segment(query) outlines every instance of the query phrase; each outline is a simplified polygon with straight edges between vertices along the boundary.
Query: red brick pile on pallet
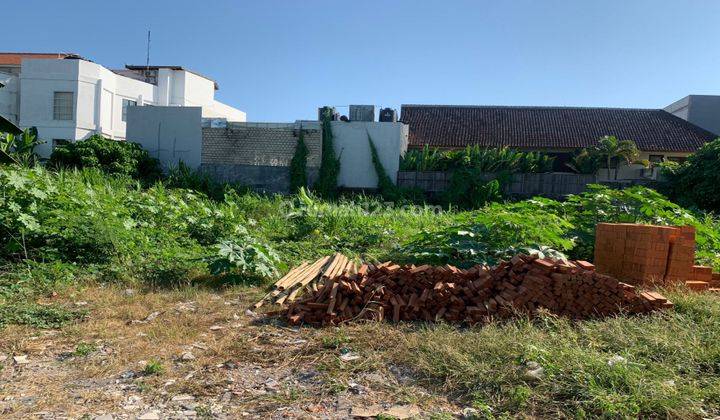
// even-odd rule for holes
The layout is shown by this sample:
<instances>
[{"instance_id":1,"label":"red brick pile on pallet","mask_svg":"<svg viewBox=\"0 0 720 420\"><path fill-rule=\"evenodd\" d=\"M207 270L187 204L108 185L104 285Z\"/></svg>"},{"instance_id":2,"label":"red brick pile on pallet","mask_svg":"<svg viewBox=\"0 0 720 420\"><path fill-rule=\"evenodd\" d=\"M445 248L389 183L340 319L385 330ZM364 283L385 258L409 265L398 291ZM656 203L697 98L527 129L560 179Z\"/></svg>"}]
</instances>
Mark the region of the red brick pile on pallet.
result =
<instances>
[{"instance_id":1,"label":"red brick pile on pallet","mask_svg":"<svg viewBox=\"0 0 720 420\"><path fill-rule=\"evenodd\" d=\"M402 266L388 262L377 266L363 265L353 274L345 274L327 279L319 289L291 303L285 314L291 323L334 324L362 319L402 321L436 321L482 323L495 318L505 318L523 314L531 316L544 309L552 313L576 319L592 318L620 313L643 313L672 307L672 303L658 293L637 291L634 286L623 283L610 276L596 273L592 264L582 261L556 261L520 255L493 268L478 266L465 270L450 266Z\"/></svg>"},{"instance_id":2,"label":"red brick pile on pallet","mask_svg":"<svg viewBox=\"0 0 720 420\"><path fill-rule=\"evenodd\" d=\"M689 289L720 291L720 277L712 274L712 268L695 265L695 228L691 226L674 227L633 224L619 224L601 223L596 226L595 256L594 261L598 272L610 275L634 285L662 285L671 286L683 282Z\"/></svg>"}]
</instances>

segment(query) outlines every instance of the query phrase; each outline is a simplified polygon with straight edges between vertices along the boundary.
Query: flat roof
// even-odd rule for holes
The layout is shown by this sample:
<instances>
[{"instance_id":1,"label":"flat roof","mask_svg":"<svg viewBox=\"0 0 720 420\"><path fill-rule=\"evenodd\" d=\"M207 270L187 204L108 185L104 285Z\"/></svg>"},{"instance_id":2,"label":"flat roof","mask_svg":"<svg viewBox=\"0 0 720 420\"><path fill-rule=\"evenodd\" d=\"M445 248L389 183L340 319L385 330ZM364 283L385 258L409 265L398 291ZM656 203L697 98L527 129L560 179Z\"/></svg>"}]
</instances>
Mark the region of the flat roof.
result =
<instances>
[{"instance_id":1,"label":"flat roof","mask_svg":"<svg viewBox=\"0 0 720 420\"><path fill-rule=\"evenodd\" d=\"M21 65L22 60L26 58L35 59L63 59L69 56L73 56L76 54L68 53L41 53L19 52L0 52L0 65L10 65L17 66Z\"/></svg>"},{"instance_id":2,"label":"flat roof","mask_svg":"<svg viewBox=\"0 0 720 420\"><path fill-rule=\"evenodd\" d=\"M152 70L166 69L180 71L186 71L213 82L215 86L215 90L219 90L219 84L215 80L200 73L186 68L182 66L172 65L148 65L150 66L142 65L127 65L126 63L125 67L126 69L135 71Z\"/></svg>"}]
</instances>

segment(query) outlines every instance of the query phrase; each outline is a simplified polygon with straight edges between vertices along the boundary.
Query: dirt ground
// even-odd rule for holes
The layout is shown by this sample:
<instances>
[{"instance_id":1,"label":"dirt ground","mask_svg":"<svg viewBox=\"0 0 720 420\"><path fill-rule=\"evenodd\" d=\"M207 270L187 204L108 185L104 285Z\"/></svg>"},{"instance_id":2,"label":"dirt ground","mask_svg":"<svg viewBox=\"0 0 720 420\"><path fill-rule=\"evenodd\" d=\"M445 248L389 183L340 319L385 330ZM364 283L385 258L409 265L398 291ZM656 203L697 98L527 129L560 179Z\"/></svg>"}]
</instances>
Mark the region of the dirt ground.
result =
<instances>
[{"instance_id":1,"label":"dirt ground","mask_svg":"<svg viewBox=\"0 0 720 420\"><path fill-rule=\"evenodd\" d=\"M27 327L9 326L0 334L0 415L4 418L141 418L347 418L376 416L430 418L451 418L460 415L462 409L444 396L422 388L407 370L393 363L388 356L402 340L402 327L368 324L334 328L292 328L274 318L245 310L262 294L259 288L239 287L220 291L191 288L153 292L98 286L46 298L45 303L59 303L88 310L87 319L57 330L41 330Z\"/></svg>"}]
</instances>

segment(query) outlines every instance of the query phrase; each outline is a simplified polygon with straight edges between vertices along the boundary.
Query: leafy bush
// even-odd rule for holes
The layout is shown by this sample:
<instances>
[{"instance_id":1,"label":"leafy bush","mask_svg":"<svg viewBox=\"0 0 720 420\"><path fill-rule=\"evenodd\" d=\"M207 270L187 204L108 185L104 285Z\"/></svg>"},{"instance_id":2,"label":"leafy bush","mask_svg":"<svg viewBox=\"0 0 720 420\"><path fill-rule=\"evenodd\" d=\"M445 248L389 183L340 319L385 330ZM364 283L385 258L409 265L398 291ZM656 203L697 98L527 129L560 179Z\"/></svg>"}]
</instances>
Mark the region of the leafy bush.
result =
<instances>
[{"instance_id":1,"label":"leafy bush","mask_svg":"<svg viewBox=\"0 0 720 420\"><path fill-rule=\"evenodd\" d=\"M56 305L48 306L24 302L4 305L0 305L0 329L7 324L27 325L39 328L58 328L72 321L82 318L86 315L86 311L70 310Z\"/></svg>"},{"instance_id":2,"label":"leafy bush","mask_svg":"<svg viewBox=\"0 0 720 420\"><path fill-rule=\"evenodd\" d=\"M215 246L218 249L217 256L209 258L209 268L212 274L216 275L221 274L230 273L235 270L242 274L248 274L268 278L277 275L276 265L278 262L278 255L268 246L252 238L246 237L244 242L239 243L227 240L223 241Z\"/></svg>"},{"instance_id":3,"label":"leafy bush","mask_svg":"<svg viewBox=\"0 0 720 420\"><path fill-rule=\"evenodd\" d=\"M214 202L201 195L182 189L167 189L161 184L146 190L127 180L105 176L97 170L67 171L51 173L41 168L27 169L12 167L0 167L0 253L0 258L12 261L20 259L71 262L85 264L102 264L109 267L105 273L120 272L154 276L150 270L161 270L166 274L174 267L181 267L186 273L192 266L199 267L202 259L216 254L215 245L227 240L242 244L251 244L258 249L267 247L261 240L248 233L244 226L247 221L236 203L238 195L229 193L223 202ZM255 270L247 265L244 270L248 274L263 276L269 273L264 266Z\"/></svg>"},{"instance_id":4,"label":"leafy bush","mask_svg":"<svg viewBox=\"0 0 720 420\"><path fill-rule=\"evenodd\" d=\"M599 141L597 146L589 148L583 148L576 151L573 156L570 163L566 164L569 168L578 173L585 174L593 174L601 167L617 169L622 161L626 164L638 162L646 166L650 165L648 161L638 161L639 151L634 141L630 140L619 140L614 136L604 136ZM617 179L617 170L614 177Z\"/></svg>"},{"instance_id":5,"label":"leafy bush","mask_svg":"<svg viewBox=\"0 0 720 420\"><path fill-rule=\"evenodd\" d=\"M528 248L556 255L555 250L564 251L572 249L574 243L569 234L573 226L567 219L552 212L552 207L547 209L541 202L527 201L518 203L506 204L492 203L480 211L472 213L451 226L439 229L427 230L414 237L409 243L400 249L400 255L406 255L419 262L439 264L448 263L461 266L470 266L476 264L494 264L501 259L506 259L517 253L519 248Z\"/></svg>"},{"instance_id":6,"label":"leafy bush","mask_svg":"<svg viewBox=\"0 0 720 420\"><path fill-rule=\"evenodd\" d=\"M649 188L638 186L620 190L592 184L585 193L570 196L566 202L559 205L555 204L557 211L564 215L575 227L572 232L576 239L576 246L571 253L574 258L592 260L594 249L595 225L602 222L615 223L634 223L664 225L693 225L697 232L698 256L706 261L717 258L717 253L720 248L720 228L712 217L699 218L689 211L670 201L663 195ZM552 203L551 199L545 202Z\"/></svg>"},{"instance_id":7,"label":"leafy bush","mask_svg":"<svg viewBox=\"0 0 720 420\"><path fill-rule=\"evenodd\" d=\"M666 168L664 172L668 177L670 193L680 204L688 206L696 206L702 209L716 212L720 212L720 138L706 144L696 152L690 155L685 162L675 167Z\"/></svg>"},{"instance_id":8,"label":"leafy bush","mask_svg":"<svg viewBox=\"0 0 720 420\"><path fill-rule=\"evenodd\" d=\"M186 189L205 194L210 198L217 201L223 201L226 194L233 192L238 193L246 193L251 191L251 187L239 183L219 182L207 173L200 170L191 168L181 161L177 166L170 167L166 176L163 182L168 188L177 188Z\"/></svg>"},{"instance_id":9,"label":"leafy bush","mask_svg":"<svg viewBox=\"0 0 720 420\"><path fill-rule=\"evenodd\" d=\"M565 165L574 171L580 174L595 174L602 165L603 157L592 149L582 148L583 149L576 150L569 163Z\"/></svg>"},{"instance_id":10,"label":"leafy bush","mask_svg":"<svg viewBox=\"0 0 720 420\"><path fill-rule=\"evenodd\" d=\"M473 145L461 150L440 151L436 149L431 149L426 146L421 150L408 150L401 160L400 170L435 171L445 171L460 168L472 168L482 172L504 172L517 173L548 172L552 171L554 158L539 152L526 152L505 147L499 148L484 148L477 145Z\"/></svg>"},{"instance_id":11,"label":"leafy bush","mask_svg":"<svg viewBox=\"0 0 720 420\"><path fill-rule=\"evenodd\" d=\"M447 211L440 207L387 204L377 197L359 194L344 196L330 202L308 193L303 187L295 197L265 196L228 190L220 200L211 200L204 194L159 183L146 189L127 177L110 176L97 169L49 171L41 167L0 166L0 305L8 322L34 322L51 326L53 314L37 312L31 305L35 293L49 293L58 287L86 280L130 282L155 286L181 284L208 277L212 273L230 273L221 280L242 281L275 276L278 270L337 251L372 261L396 260L411 263L450 263L465 266L477 263L491 263L519 252L537 252L558 257L565 255L585 259L592 259L595 223L603 221L696 226L699 260L720 269L720 224L714 216L683 209L657 192L640 186L618 191L597 185L563 202L538 197L514 203L492 203L473 211Z\"/></svg>"},{"instance_id":12,"label":"leafy bush","mask_svg":"<svg viewBox=\"0 0 720 420\"><path fill-rule=\"evenodd\" d=\"M22 134L18 135L10 133L0 133L0 163L11 164L17 164L25 166L32 166L39 162L39 157L34 150L36 146L44 143L37 138L37 130L34 126L33 128L24 130Z\"/></svg>"},{"instance_id":13,"label":"leafy bush","mask_svg":"<svg viewBox=\"0 0 720 420\"><path fill-rule=\"evenodd\" d=\"M444 192L443 197L445 203L464 209L473 209L480 208L488 203L502 200L502 183L507 182L508 174L500 174L498 178L488 179L487 174L482 172L476 168L461 168L453 172L447 190Z\"/></svg>"},{"instance_id":14,"label":"leafy bush","mask_svg":"<svg viewBox=\"0 0 720 420\"><path fill-rule=\"evenodd\" d=\"M117 141L105 138L100 135L93 135L88 139L57 146L53 152L48 163L51 168L98 168L109 174L122 175L127 175L140 180L151 182L160 178L162 174L159 161L151 156L137 143L122 141Z\"/></svg>"}]
</instances>

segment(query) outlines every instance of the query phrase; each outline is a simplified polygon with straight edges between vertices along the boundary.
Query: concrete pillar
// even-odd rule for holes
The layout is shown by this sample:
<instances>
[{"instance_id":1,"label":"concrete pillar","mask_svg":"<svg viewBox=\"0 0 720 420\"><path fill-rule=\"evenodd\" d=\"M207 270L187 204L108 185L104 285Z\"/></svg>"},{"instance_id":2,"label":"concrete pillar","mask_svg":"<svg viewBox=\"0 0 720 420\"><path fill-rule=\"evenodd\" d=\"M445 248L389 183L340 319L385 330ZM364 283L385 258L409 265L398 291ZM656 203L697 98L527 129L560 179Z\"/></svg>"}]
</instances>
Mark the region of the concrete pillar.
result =
<instances>
[{"instance_id":1,"label":"concrete pillar","mask_svg":"<svg viewBox=\"0 0 720 420\"><path fill-rule=\"evenodd\" d=\"M103 80L98 78L95 88L95 101L94 118L95 132L98 134L102 134L102 115L103 109L102 105L103 85ZM76 117L78 114L76 108Z\"/></svg>"}]
</instances>

